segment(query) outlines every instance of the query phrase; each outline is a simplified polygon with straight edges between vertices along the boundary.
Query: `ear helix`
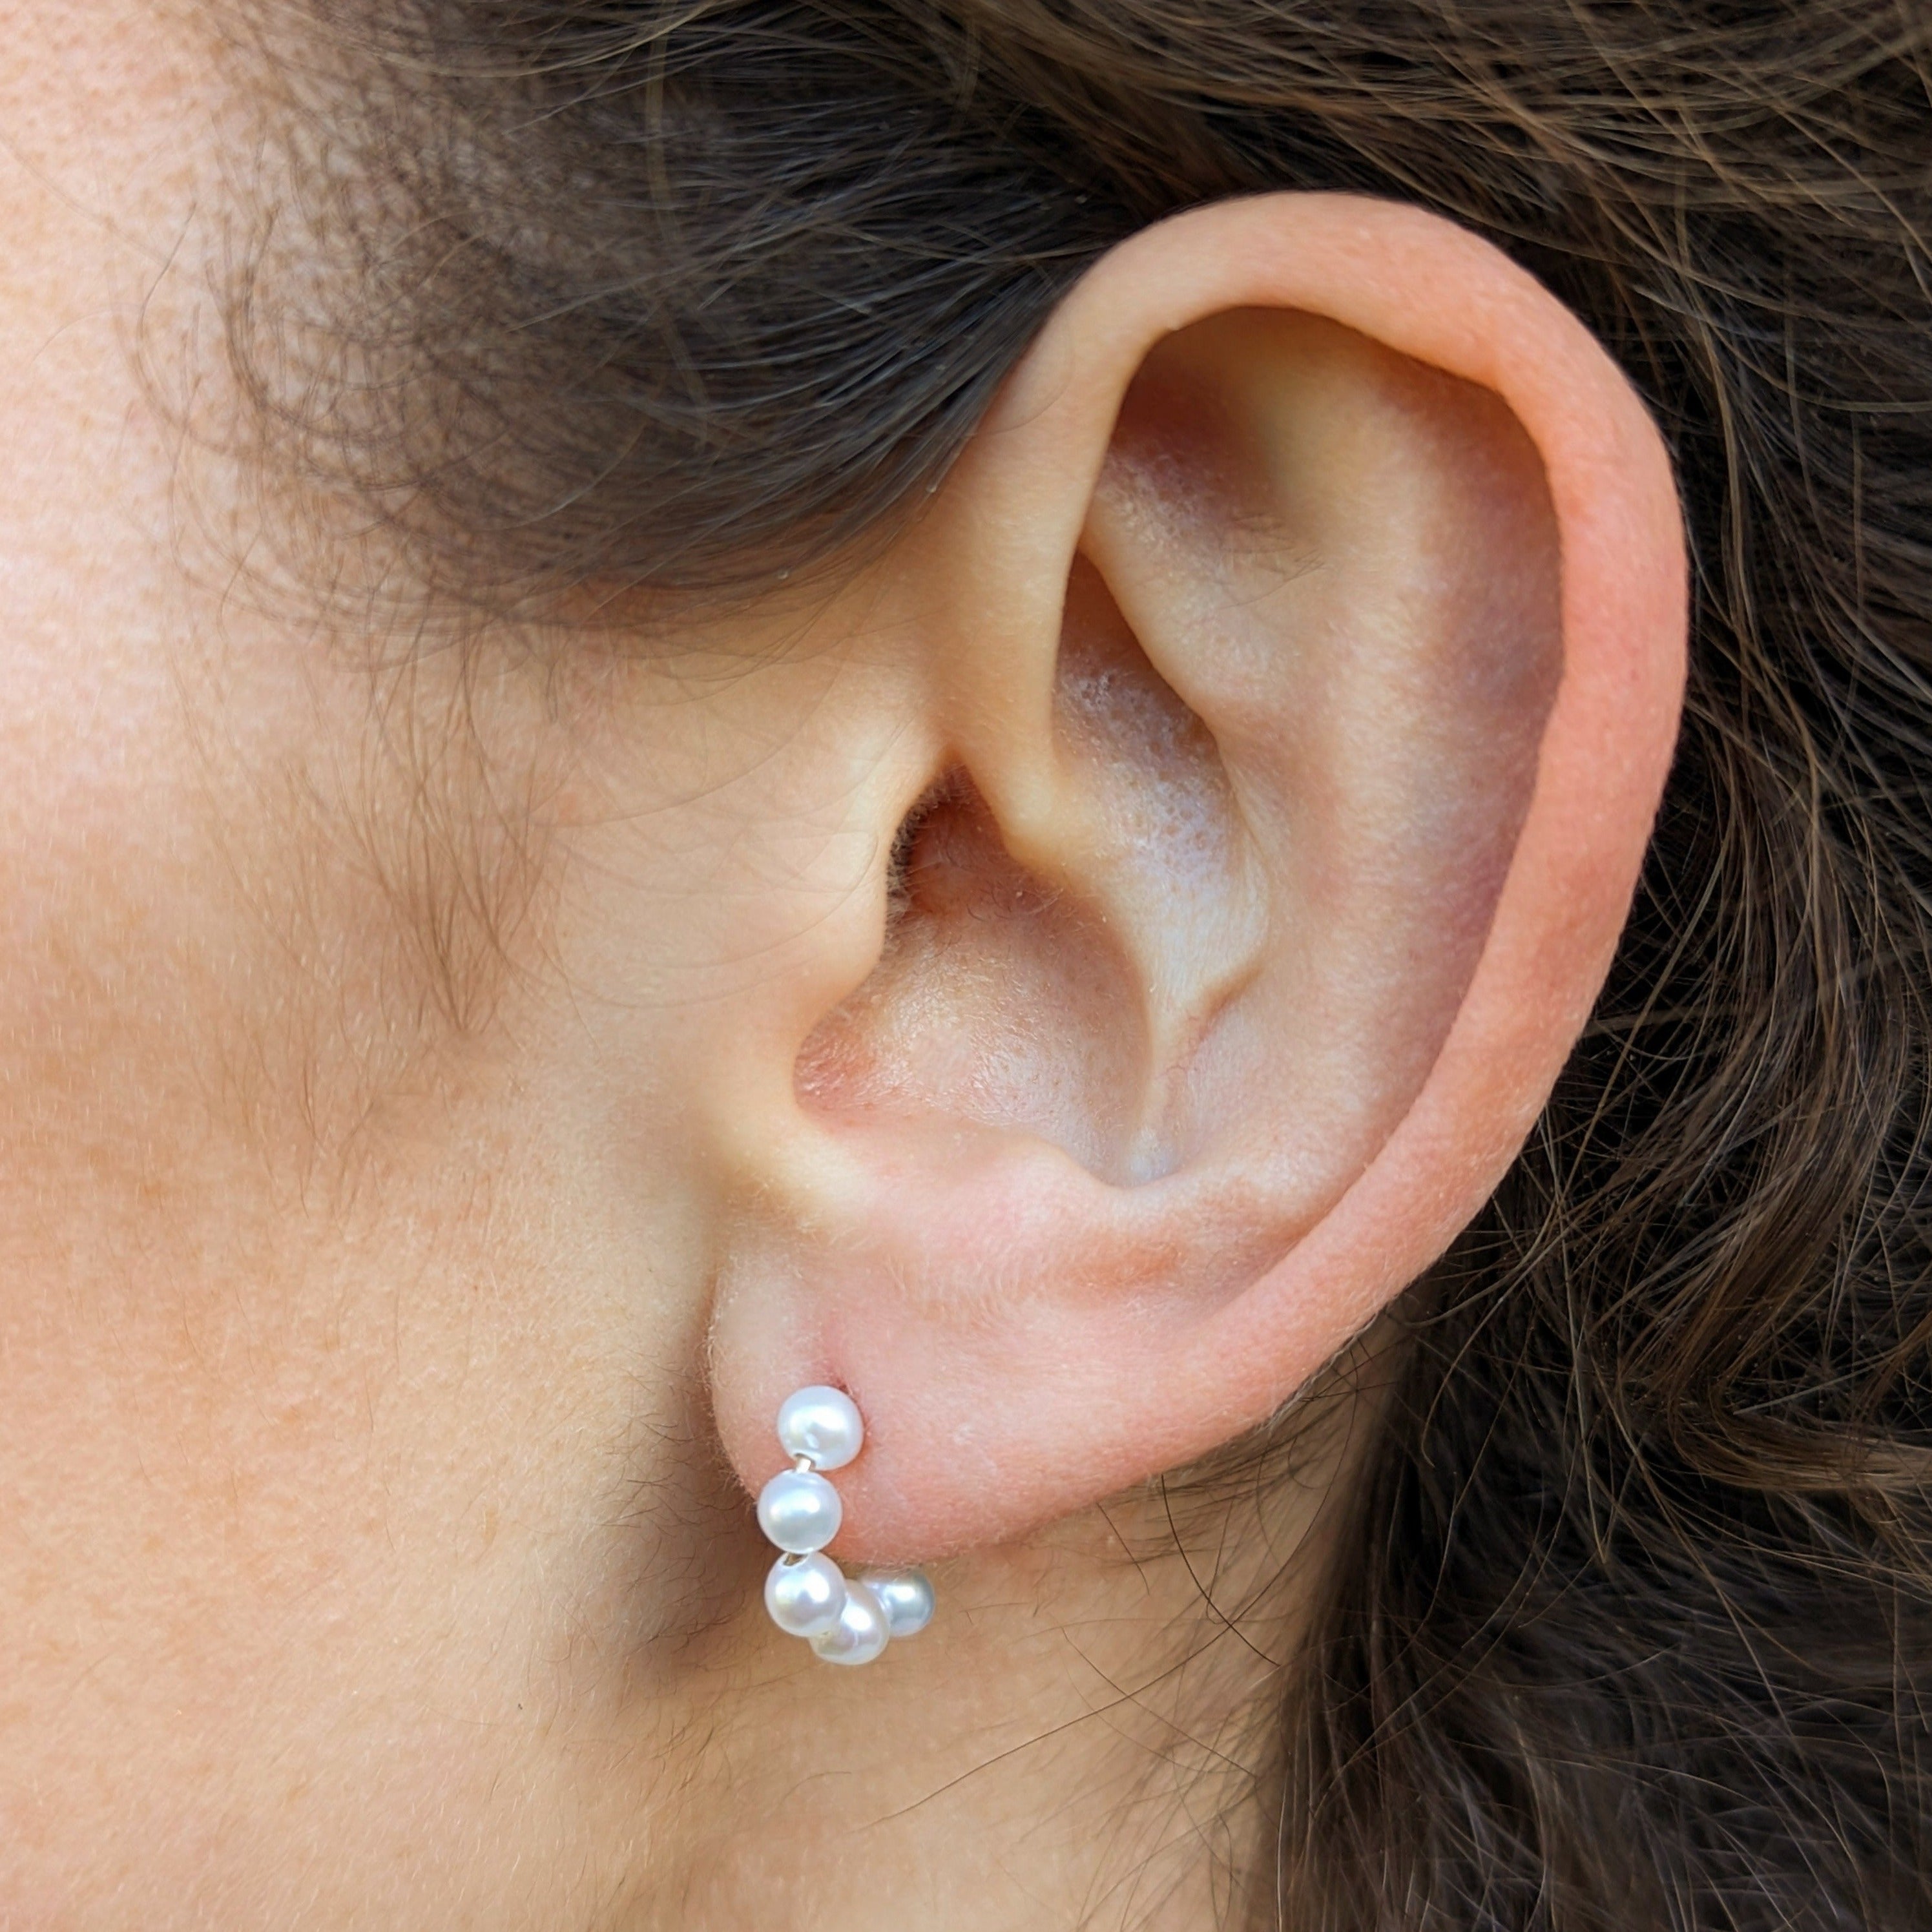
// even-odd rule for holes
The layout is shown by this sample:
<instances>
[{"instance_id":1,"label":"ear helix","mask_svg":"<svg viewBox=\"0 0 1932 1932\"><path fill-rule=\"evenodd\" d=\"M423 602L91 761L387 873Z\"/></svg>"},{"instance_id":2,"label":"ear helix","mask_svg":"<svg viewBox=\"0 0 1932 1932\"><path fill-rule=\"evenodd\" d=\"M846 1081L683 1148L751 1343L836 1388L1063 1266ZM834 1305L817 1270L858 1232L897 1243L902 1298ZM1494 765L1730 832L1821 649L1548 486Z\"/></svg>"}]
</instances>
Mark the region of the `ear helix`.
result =
<instances>
[{"instance_id":1,"label":"ear helix","mask_svg":"<svg viewBox=\"0 0 1932 1932\"><path fill-rule=\"evenodd\" d=\"M794 1392L778 1412L777 1436L794 1466L772 1478L759 1495L757 1515L765 1535L783 1552L767 1576L764 1594L767 1610L782 1630L808 1640L819 1658L845 1666L869 1663L883 1653L891 1638L914 1636L929 1622L934 1606L931 1584L916 1570L868 1571L849 1580L823 1552L841 1527L842 1507L838 1492L824 1472L845 1467L863 1447L863 1424L856 1406L842 1390L815 1385Z\"/></svg>"}]
</instances>

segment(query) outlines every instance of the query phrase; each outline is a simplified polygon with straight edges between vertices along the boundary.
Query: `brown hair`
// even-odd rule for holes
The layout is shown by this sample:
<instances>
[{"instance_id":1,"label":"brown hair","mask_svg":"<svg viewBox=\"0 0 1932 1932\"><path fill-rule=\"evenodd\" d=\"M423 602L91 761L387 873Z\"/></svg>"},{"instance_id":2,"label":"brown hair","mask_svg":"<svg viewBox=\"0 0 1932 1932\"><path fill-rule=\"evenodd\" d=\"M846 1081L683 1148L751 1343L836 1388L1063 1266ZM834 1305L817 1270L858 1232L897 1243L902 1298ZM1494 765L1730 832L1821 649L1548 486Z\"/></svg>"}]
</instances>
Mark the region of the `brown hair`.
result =
<instances>
[{"instance_id":1,"label":"brown hair","mask_svg":"<svg viewBox=\"0 0 1932 1932\"><path fill-rule=\"evenodd\" d=\"M520 596L611 582L722 593L850 550L939 476L1055 297L1105 248L1151 218L1207 198L1285 185L1411 199L1471 225L1528 266L1588 322L1652 406L1678 461L1696 556L1696 633L1687 724L1647 873L1610 985L1531 1142L1494 1201L1412 1304L1412 1344L1310 1652L1287 1697L1279 1913L1308 1928L1905 1928L1932 1920L1932 1795L1923 1758L1932 1664L1928 1033L1932 866L1932 16L1884 0L304 0L352 68L356 105L306 124L350 153L316 228L356 296L310 318L328 355L296 392L262 372L260 309L238 305L236 349L305 464L373 502L434 575Z\"/></svg>"}]
</instances>

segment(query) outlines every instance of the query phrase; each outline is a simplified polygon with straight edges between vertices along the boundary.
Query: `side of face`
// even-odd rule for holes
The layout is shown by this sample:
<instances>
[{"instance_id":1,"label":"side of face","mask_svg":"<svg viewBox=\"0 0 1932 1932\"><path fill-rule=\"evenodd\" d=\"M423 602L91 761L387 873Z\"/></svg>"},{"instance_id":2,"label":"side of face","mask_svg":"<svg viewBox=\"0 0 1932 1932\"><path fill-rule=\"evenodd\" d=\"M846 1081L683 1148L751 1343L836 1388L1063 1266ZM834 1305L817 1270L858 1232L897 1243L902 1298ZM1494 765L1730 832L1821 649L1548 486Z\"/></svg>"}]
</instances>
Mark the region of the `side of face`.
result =
<instances>
[{"instance_id":1,"label":"side of face","mask_svg":"<svg viewBox=\"0 0 1932 1932\"><path fill-rule=\"evenodd\" d=\"M1594 993L1634 878L1675 720L1683 576L1667 468L1635 401L1560 308L1486 249L1414 213L1293 196L1198 212L1129 244L1067 298L940 494L880 556L748 606L576 634L362 622L284 562L303 540L220 439L220 218L234 116L218 62L170 14L98 7L85 26L22 9L4 92L0 517L9 621L0 667L0 1892L33 1924L530 1924L684 1897L695 1925L837 1906L791 1866L787 1796L829 1762L854 1816L896 1813L908 1779L945 1786L964 1738L1082 1703L1064 1631L1118 1598L1098 1505L1262 1421L1357 1336L1473 1211L1519 1143ZM748 1491L779 1463L770 1418L793 1387L849 1387L868 1420L838 1556L935 1559L962 1615L864 1679L805 1667L762 1620ZM881 1726L918 1748L880 1767Z\"/></svg>"}]
</instances>

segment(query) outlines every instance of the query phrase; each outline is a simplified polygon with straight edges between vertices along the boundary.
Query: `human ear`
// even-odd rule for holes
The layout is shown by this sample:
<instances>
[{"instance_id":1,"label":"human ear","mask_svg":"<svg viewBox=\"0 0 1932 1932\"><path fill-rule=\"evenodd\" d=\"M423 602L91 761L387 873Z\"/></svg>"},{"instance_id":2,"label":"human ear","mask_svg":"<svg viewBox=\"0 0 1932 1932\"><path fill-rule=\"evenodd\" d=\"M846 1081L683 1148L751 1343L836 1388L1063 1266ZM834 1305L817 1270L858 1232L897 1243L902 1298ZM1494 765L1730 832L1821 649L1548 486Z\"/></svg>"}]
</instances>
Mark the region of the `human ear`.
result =
<instances>
[{"instance_id":1,"label":"human ear","mask_svg":"<svg viewBox=\"0 0 1932 1932\"><path fill-rule=\"evenodd\" d=\"M1685 564L1670 465L1652 421L1606 354L1552 296L1487 244L1419 210L1342 196L1281 195L1197 209L1146 231L1100 262L1061 304L925 517L880 567L924 668L906 730L934 748L920 802L882 820L862 910L826 924L814 964L788 980L755 1114L732 1137L733 1220L710 1336L715 1412L732 1460L753 1488L782 1464L771 1418L792 1388L831 1382L851 1390L868 1420L866 1454L842 1475L843 1556L918 1558L1010 1537L1206 1450L1274 1412L1442 1251L1505 1172L1586 1018L1627 910L1672 745L1684 674Z\"/></svg>"}]
</instances>

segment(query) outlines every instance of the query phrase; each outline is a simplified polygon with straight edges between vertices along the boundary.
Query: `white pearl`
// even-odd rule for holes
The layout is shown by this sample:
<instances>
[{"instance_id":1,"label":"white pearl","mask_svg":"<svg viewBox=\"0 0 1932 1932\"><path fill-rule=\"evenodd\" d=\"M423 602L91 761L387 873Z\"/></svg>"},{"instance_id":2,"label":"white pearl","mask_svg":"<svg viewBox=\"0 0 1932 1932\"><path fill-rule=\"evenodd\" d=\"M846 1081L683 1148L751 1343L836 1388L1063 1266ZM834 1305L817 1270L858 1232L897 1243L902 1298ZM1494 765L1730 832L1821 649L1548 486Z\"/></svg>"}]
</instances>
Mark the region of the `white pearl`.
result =
<instances>
[{"instance_id":1,"label":"white pearl","mask_svg":"<svg viewBox=\"0 0 1932 1932\"><path fill-rule=\"evenodd\" d=\"M931 1582L922 1572L914 1569L866 1574L860 1580L879 1600L895 1639L909 1637L922 1630L932 1620L934 1609L934 1596Z\"/></svg>"},{"instance_id":2,"label":"white pearl","mask_svg":"<svg viewBox=\"0 0 1932 1932\"><path fill-rule=\"evenodd\" d=\"M860 1413L849 1396L837 1388L814 1385L800 1390L788 1398L778 1412L776 1433L788 1456L808 1457L819 1470L832 1471L847 1466L857 1456L863 1444L864 1431Z\"/></svg>"},{"instance_id":3,"label":"white pearl","mask_svg":"<svg viewBox=\"0 0 1932 1932\"><path fill-rule=\"evenodd\" d=\"M842 1519L842 1505L836 1489L820 1475L812 1472L786 1471L773 1477L762 1490L758 1502L758 1517L765 1535L781 1550L796 1554L811 1554L820 1550L836 1537Z\"/></svg>"},{"instance_id":4,"label":"white pearl","mask_svg":"<svg viewBox=\"0 0 1932 1932\"><path fill-rule=\"evenodd\" d=\"M848 1583L846 1600L836 1625L811 1640L812 1648L822 1660L842 1665L859 1665L874 1660L885 1650L891 1636L890 1626L876 1596L861 1582Z\"/></svg>"},{"instance_id":5,"label":"white pearl","mask_svg":"<svg viewBox=\"0 0 1932 1932\"><path fill-rule=\"evenodd\" d=\"M847 1594L846 1581L836 1563L820 1553L801 1557L782 1556L768 1574L764 1591L765 1604L774 1622L789 1635L809 1639L829 1630L838 1622Z\"/></svg>"}]
</instances>

